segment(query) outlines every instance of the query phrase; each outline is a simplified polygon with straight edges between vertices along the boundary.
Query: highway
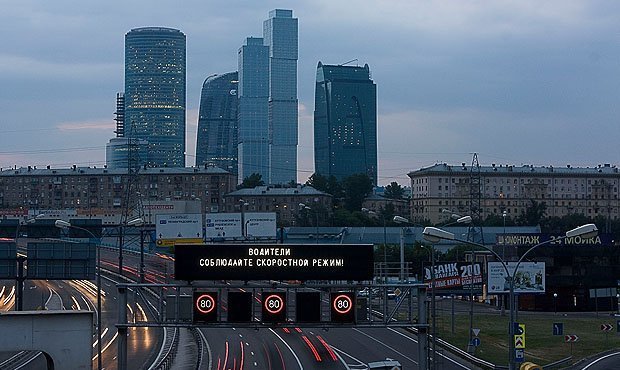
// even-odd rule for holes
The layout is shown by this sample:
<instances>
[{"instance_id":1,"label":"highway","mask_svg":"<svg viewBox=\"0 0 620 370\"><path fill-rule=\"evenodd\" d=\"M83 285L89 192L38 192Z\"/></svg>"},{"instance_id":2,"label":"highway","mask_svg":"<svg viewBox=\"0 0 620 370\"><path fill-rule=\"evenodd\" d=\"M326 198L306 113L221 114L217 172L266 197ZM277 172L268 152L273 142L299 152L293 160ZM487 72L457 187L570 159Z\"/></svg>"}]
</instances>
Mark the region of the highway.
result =
<instances>
[{"instance_id":1,"label":"highway","mask_svg":"<svg viewBox=\"0 0 620 370\"><path fill-rule=\"evenodd\" d=\"M336 328L327 330L306 328L278 328L276 324L271 328L262 328L258 330L243 328L217 328L201 327L199 339L204 350L204 360L199 368L216 370L267 369L365 369L368 362L390 359L399 361L405 369L418 367L417 338L407 330L388 328L359 329L355 328ZM40 281L27 281L25 285L24 309L83 309L96 311L96 287L92 282ZM102 318L103 326L103 362L105 369L117 369L117 337L115 325L118 319L118 293L115 283L120 280L112 274L103 274L102 287L104 293ZM128 340L128 369L143 369L153 362L161 346L162 340L162 329L152 328L130 328ZM145 255L145 281L155 283L172 282L173 263L169 258L153 255ZM180 344L178 363L195 363L197 345L192 336L185 336L185 342ZM124 275L135 281L139 278L139 254L127 253L124 257ZM102 249L102 264L105 269L117 272L118 252ZM128 308L128 320L143 320L149 310L141 305L130 304ZM439 354L442 369L466 369L471 367L446 358ZM41 369L45 366L42 358L38 358L22 369ZM96 365L96 331L93 335L93 360ZM14 282L10 281L5 284L5 291L10 291ZM152 302L152 308L158 307L157 302ZM10 298L5 309L11 305Z\"/></svg>"}]
</instances>

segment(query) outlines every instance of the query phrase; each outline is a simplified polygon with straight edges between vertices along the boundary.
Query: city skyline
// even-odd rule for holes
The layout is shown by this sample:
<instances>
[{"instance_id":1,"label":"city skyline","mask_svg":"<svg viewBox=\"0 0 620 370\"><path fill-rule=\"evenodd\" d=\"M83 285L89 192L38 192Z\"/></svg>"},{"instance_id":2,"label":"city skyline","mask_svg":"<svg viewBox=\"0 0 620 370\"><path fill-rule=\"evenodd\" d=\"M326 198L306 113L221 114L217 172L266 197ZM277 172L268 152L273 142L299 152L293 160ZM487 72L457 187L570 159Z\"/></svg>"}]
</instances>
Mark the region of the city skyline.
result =
<instances>
[{"instance_id":1,"label":"city skyline","mask_svg":"<svg viewBox=\"0 0 620 370\"><path fill-rule=\"evenodd\" d=\"M378 87L378 135L379 183L407 183L407 172L439 162L458 163L471 161L471 152L478 152L481 163L590 166L619 162L620 150L614 140L619 134L616 106L620 88L613 77L617 75L620 50L618 41L620 5L607 2L502 2L487 4L452 2L435 3L395 1L389 5L367 2L353 8L341 3L316 1L247 3L211 1L187 3L182 9L137 2L119 14L111 3L86 5L78 9L65 2L52 4L5 4L1 29L12 36L0 56L0 109L3 113L3 146L0 152L0 168L34 165L58 167L104 165L106 142L114 136L114 96L123 86L123 35L134 27L163 26L179 29L187 35L187 163L192 166L201 83L208 75L235 70L237 49L247 35L259 35L266 12L276 8L290 8L300 21L298 73L299 124L298 181L303 182L314 172L312 130L313 94L316 63L339 64L355 58L372 66L373 78Z\"/></svg>"}]
</instances>

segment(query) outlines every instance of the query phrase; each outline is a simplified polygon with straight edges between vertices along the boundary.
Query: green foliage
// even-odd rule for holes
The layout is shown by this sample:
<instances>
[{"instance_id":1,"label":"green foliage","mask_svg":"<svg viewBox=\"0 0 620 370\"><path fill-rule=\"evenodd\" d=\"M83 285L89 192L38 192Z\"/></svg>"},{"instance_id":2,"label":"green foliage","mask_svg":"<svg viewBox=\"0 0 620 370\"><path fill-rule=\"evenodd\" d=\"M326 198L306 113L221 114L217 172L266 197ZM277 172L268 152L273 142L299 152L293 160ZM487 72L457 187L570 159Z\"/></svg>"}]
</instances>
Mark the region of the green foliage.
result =
<instances>
[{"instance_id":1,"label":"green foliage","mask_svg":"<svg viewBox=\"0 0 620 370\"><path fill-rule=\"evenodd\" d=\"M247 177L243 179L242 183L238 186L239 189L248 188L253 188L258 186L262 186L266 183L262 180L262 175L261 175L257 173L253 173Z\"/></svg>"},{"instance_id":2,"label":"green foliage","mask_svg":"<svg viewBox=\"0 0 620 370\"><path fill-rule=\"evenodd\" d=\"M402 199L404 194L404 190L403 187L396 182L391 182L390 184L385 187L384 196L385 197L391 199Z\"/></svg>"},{"instance_id":3,"label":"green foliage","mask_svg":"<svg viewBox=\"0 0 620 370\"><path fill-rule=\"evenodd\" d=\"M363 200L371 193L373 187L371 179L365 174L362 173L349 176L342 181L342 188L344 192L344 207L352 212L361 209Z\"/></svg>"},{"instance_id":4,"label":"green foliage","mask_svg":"<svg viewBox=\"0 0 620 370\"><path fill-rule=\"evenodd\" d=\"M547 207L545 202L538 202L534 200L530 200L530 205L526 208L525 212L520 215L517 219L517 224L521 226L525 226L540 225L542 220L545 216Z\"/></svg>"}]
</instances>

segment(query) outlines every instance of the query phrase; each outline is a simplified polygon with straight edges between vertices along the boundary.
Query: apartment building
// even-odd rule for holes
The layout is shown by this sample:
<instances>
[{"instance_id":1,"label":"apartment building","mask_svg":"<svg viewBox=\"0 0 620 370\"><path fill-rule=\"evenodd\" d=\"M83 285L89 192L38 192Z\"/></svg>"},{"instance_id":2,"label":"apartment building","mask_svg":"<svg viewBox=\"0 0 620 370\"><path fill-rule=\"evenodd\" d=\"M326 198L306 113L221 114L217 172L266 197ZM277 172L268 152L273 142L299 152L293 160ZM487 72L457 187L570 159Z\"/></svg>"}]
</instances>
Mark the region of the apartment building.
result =
<instances>
[{"instance_id":1,"label":"apartment building","mask_svg":"<svg viewBox=\"0 0 620 370\"><path fill-rule=\"evenodd\" d=\"M510 165L494 165L488 166L481 166L479 170L481 193L481 215L483 219L491 215L501 216L505 211L506 216L514 218L523 213L531 204L531 200L546 204L546 215L560 217L572 214L580 214L591 218L602 216L612 221L619 217L618 183L620 179L620 174L617 167L610 164L599 165L594 167L573 167L569 165L563 167L523 165L519 167ZM459 166L442 163L410 172L412 192L411 209L411 219L416 221L429 220L434 223L442 222L453 213L468 215L470 205L472 175L476 176L479 171L472 172L471 168L463 163Z\"/></svg>"}]
</instances>

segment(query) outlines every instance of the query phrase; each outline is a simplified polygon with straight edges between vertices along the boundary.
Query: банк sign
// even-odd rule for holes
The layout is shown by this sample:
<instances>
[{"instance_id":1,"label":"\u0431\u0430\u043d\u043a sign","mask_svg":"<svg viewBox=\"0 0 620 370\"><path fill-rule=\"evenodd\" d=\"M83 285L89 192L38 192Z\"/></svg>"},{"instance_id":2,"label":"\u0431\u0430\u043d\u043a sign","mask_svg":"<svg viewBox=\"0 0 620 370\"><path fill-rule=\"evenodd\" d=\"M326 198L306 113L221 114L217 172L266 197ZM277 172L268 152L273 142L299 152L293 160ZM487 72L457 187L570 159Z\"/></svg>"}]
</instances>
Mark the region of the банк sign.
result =
<instances>
[{"instance_id":1,"label":"\u0431\u0430\u043d\u043a sign","mask_svg":"<svg viewBox=\"0 0 620 370\"><path fill-rule=\"evenodd\" d=\"M197 280L351 280L360 281L372 279L374 265L373 246L368 244L350 245L335 244L301 245L273 244L212 244L207 245L175 245L175 279L188 281Z\"/></svg>"}]
</instances>

